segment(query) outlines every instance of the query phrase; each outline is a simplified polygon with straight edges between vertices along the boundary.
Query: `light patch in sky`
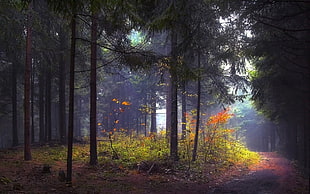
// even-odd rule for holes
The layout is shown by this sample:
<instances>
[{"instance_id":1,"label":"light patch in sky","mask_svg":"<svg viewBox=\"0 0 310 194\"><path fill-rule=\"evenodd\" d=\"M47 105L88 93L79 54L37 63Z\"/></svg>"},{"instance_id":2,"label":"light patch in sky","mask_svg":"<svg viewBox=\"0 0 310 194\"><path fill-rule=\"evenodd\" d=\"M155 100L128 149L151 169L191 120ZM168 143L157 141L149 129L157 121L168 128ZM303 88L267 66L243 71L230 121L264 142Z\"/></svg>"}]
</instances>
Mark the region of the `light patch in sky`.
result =
<instances>
[{"instance_id":1,"label":"light patch in sky","mask_svg":"<svg viewBox=\"0 0 310 194\"><path fill-rule=\"evenodd\" d=\"M137 31L134 28L129 35L128 36L128 37L131 42L132 46L136 46L142 43L143 42L145 37L144 36L141 32Z\"/></svg>"}]
</instances>

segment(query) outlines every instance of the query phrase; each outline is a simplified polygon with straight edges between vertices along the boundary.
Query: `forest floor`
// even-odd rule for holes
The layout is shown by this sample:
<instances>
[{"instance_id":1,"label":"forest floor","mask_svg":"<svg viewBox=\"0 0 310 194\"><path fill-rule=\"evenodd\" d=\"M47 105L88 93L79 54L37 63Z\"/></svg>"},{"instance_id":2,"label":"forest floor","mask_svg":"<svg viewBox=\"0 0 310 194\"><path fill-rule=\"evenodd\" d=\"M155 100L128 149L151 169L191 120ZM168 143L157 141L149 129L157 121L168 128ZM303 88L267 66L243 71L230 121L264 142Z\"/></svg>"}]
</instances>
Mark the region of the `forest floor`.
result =
<instances>
[{"instance_id":1,"label":"forest floor","mask_svg":"<svg viewBox=\"0 0 310 194\"><path fill-rule=\"evenodd\" d=\"M262 194L277 193L281 194L290 193L309 193L309 179L304 179L296 169L294 164L276 153L260 153L261 159L259 163L249 167L237 166L232 166L225 170L218 173L214 173L204 177L195 177L195 174L191 174L178 171L170 171L168 170L164 173L155 173L140 172L137 170L127 170L120 167L108 168L105 166L99 166L93 167L83 162L74 161L73 166L73 178L72 187L66 186L65 182L61 182L58 177L59 169L66 169L66 163L63 161L56 161L51 167L50 172L43 172L44 163L39 160L23 161L22 150L0 150L0 193L86 193L142 193L161 193L178 193L182 194L195 193L223 193ZM12 154L12 152L17 152L20 154Z\"/></svg>"}]
</instances>

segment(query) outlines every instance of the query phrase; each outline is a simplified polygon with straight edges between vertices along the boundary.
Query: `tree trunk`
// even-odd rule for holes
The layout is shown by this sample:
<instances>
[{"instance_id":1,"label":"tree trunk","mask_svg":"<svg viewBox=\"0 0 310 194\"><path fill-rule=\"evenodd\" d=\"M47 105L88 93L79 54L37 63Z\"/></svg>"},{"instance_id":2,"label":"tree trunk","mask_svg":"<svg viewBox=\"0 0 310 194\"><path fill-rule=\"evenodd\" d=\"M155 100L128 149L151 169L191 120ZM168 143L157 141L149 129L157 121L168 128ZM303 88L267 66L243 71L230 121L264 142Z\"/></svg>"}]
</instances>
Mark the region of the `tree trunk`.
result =
<instances>
[{"instance_id":1,"label":"tree trunk","mask_svg":"<svg viewBox=\"0 0 310 194\"><path fill-rule=\"evenodd\" d=\"M182 100L181 98L182 104L182 139L183 141L186 137L186 121L187 123L186 118L186 83L184 80L182 83Z\"/></svg>"},{"instance_id":2,"label":"tree trunk","mask_svg":"<svg viewBox=\"0 0 310 194\"><path fill-rule=\"evenodd\" d=\"M67 183L70 187L72 184L72 157L73 139L74 119L74 82L75 56L76 35L76 15L72 15L71 28L71 41L70 62L70 69L69 90L69 112L68 133L68 141L67 160Z\"/></svg>"},{"instance_id":3,"label":"tree trunk","mask_svg":"<svg viewBox=\"0 0 310 194\"><path fill-rule=\"evenodd\" d=\"M27 17L27 27L26 32L27 30L26 43L26 57L24 85L24 160L28 161L32 159L31 153L30 138L30 99L31 71L32 57L31 53L32 49L32 32L31 23L32 17L31 19L32 2L30 2L29 5L29 11Z\"/></svg>"},{"instance_id":4,"label":"tree trunk","mask_svg":"<svg viewBox=\"0 0 310 194\"><path fill-rule=\"evenodd\" d=\"M45 139L48 141L51 141L52 138L51 137L52 132L51 131L51 67L52 63L51 60L48 64L47 68L46 66L46 70L45 95L45 123L46 135ZM47 60L49 60L48 58Z\"/></svg>"},{"instance_id":5,"label":"tree trunk","mask_svg":"<svg viewBox=\"0 0 310 194\"><path fill-rule=\"evenodd\" d=\"M75 134L74 137L81 137L81 124L82 108L82 97L79 95L75 95L74 101L75 99L74 114L75 112L74 117L74 131L73 133Z\"/></svg>"},{"instance_id":6,"label":"tree trunk","mask_svg":"<svg viewBox=\"0 0 310 194\"><path fill-rule=\"evenodd\" d=\"M295 121L294 123L291 129L290 129L292 133L292 139L291 137L292 144L291 142L292 146L292 156L294 160L298 160L299 156L298 141L297 143L298 127L299 127L297 123L296 125Z\"/></svg>"},{"instance_id":7,"label":"tree trunk","mask_svg":"<svg viewBox=\"0 0 310 194\"><path fill-rule=\"evenodd\" d=\"M144 135L146 138L147 134L147 112L145 112L144 115Z\"/></svg>"},{"instance_id":8,"label":"tree trunk","mask_svg":"<svg viewBox=\"0 0 310 194\"><path fill-rule=\"evenodd\" d=\"M171 32L171 65L170 69L171 81L171 110L170 137L170 156L172 160L177 161L178 159L178 130L177 126L178 122L177 121L178 118L177 113L177 81L178 83L177 74L177 67L176 69L177 63L177 53L176 49L177 43L177 35L174 29L172 29Z\"/></svg>"},{"instance_id":9,"label":"tree trunk","mask_svg":"<svg viewBox=\"0 0 310 194\"><path fill-rule=\"evenodd\" d=\"M34 143L35 141L35 134L34 127L35 129L34 124L35 126L34 121L34 71L35 73L34 64L33 66L31 80L31 142Z\"/></svg>"},{"instance_id":10,"label":"tree trunk","mask_svg":"<svg viewBox=\"0 0 310 194\"><path fill-rule=\"evenodd\" d=\"M155 91L151 93L151 127L150 132L156 134L157 132L156 124L157 126L156 119L156 93Z\"/></svg>"},{"instance_id":11,"label":"tree trunk","mask_svg":"<svg viewBox=\"0 0 310 194\"><path fill-rule=\"evenodd\" d=\"M304 169L306 170L305 174L309 174L309 170L310 161L309 163L310 152L310 148L309 144L310 140L309 135L309 126L310 128L309 121L309 110L308 112L306 108L304 108L303 113L304 118L303 119L303 151L303 155ZM308 100L304 100L308 103L310 103L306 101Z\"/></svg>"},{"instance_id":12,"label":"tree trunk","mask_svg":"<svg viewBox=\"0 0 310 194\"><path fill-rule=\"evenodd\" d=\"M42 64L40 64L40 68L39 83L39 142L41 143L45 142L45 133L44 112L45 112L44 109L44 76L44 69Z\"/></svg>"},{"instance_id":13,"label":"tree trunk","mask_svg":"<svg viewBox=\"0 0 310 194\"><path fill-rule=\"evenodd\" d=\"M285 150L287 154L289 159L296 159L296 152L295 154L296 148L296 133L294 123L295 122L289 121L287 123L286 129L285 127L286 133L286 137L285 146L286 144Z\"/></svg>"},{"instance_id":14,"label":"tree trunk","mask_svg":"<svg viewBox=\"0 0 310 194\"><path fill-rule=\"evenodd\" d=\"M97 16L94 12L92 16L91 35L91 60L90 91L90 165L96 165L97 163L97 111L97 84L96 80L97 80L96 76L97 60L97 44L96 46L97 40Z\"/></svg>"},{"instance_id":15,"label":"tree trunk","mask_svg":"<svg viewBox=\"0 0 310 194\"><path fill-rule=\"evenodd\" d=\"M66 83L65 85L66 79L66 69L65 50L65 46L62 45L66 42L66 38L65 35L63 31L61 31L60 36L61 41L60 42L62 43L60 47L61 51L59 63L59 67L58 71L59 75L59 84L58 82L59 90L59 110L58 114L59 120L59 130L60 142L63 144L67 143L66 142L66 101L65 97L66 97L65 93Z\"/></svg>"},{"instance_id":16,"label":"tree trunk","mask_svg":"<svg viewBox=\"0 0 310 194\"><path fill-rule=\"evenodd\" d=\"M136 127L137 125L136 130L136 136L138 137L139 136L139 132L141 127L141 116L139 116L136 121L137 121Z\"/></svg>"},{"instance_id":17,"label":"tree trunk","mask_svg":"<svg viewBox=\"0 0 310 194\"><path fill-rule=\"evenodd\" d=\"M166 77L167 88L166 103L166 136L168 140L169 143L170 141L171 124L171 78L170 73L166 73L169 74Z\"/></svg>"},{"instance_id":18,"label":"tree trunk","mask_svg":"<svg viewBox=\"0 0 310 194\"><path fill-rule=\"evenodd\" d=\"M201 82L200 73L198 75L198 83L197 88L198 86L197 97L197 108L196 125L194 141L194 146L193 150L192 161L195 161L197 156L198 140L199 135L200 119L200 112L201 94ZM200 60L200 52L198 48L198 70L200 71L200 65L201 67Z\"/></svg>"},{"instance_id":19,"label":"tree trunk","mask_svg":"<svg viewBox=\"0 0 310 194\"><path fill-rule=\"evenodd\" d=\"M17 81L16 62L14 61L12 65L12 140L13 138L12 146L17 146L19 142L18 138L17 121Z\"/></svg>"},{"instance_id":20,"label":"tree trunk","mask_svg":"<svg viewBox=\"0 0 310 194\"><path fill-rule=\"evenodd\" d=\"M271 150L269 151L273 151L272 152L276 150L276 138L275 129L274 125L272 125L271 129L270 133L271 132L270 142L271 146Z\"/></svg>"},{"instance_id":21,"label":"tree trunk","mask_svg":"<svg viewBox=\"0 0 310 194\"><path fill-rule=\"evenodd\" d=\"M268 152L268 144L269 140L268 142L269 137L269 133L266 125L264 125L264 129L262 131L262 151L264 152Z\"/></svg>"}]
</instances>

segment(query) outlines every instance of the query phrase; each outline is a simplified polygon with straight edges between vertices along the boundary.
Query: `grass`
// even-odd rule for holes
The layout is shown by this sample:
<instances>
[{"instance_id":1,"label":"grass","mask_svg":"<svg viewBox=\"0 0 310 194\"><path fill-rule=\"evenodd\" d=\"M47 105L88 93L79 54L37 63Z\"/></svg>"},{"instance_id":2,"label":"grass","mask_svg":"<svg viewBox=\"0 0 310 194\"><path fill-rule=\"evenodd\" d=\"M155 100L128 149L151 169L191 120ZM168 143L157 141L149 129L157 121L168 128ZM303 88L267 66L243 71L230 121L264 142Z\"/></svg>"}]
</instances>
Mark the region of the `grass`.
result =
<instances>
[{"instance_id":1,"label":"grass","mask_svg":"<svg viewBox=\"0 0 310 194\"><path fill-rule=\"evenodd\" d=\"M246 169L259 161L259 154L250 151L241 143L234 139L233 130L224 128L224 124L229 116L226 112L219 114L206 124L206 128L200 131L196 161L192 161L192 152L194 141L194 135L193 120L188 121L187 131L187 135L185 139L179 141L179 162L171 161L169 157L170 153L168 141L164 132L156 134L150 134L146 137L141 135L130 134L130 136L125 129L115 129L111 132L106 133L107 137L101 137L97 138L98 165L94 166L88 166L90 156L89 151L89 140L84 144L74 144L72 156L73 160L73 183L75 187L71 189L66 188L65 185L58 181L56 190L74 192L77 190L91 192L100 192L100 188L121 192L129 190L140 190L145 187L149 187L152 182L151 189L160 191L161 184L175 180L170 186L174 188L173 184L178 183L181 187L184 181L204 182L205 183L213 180L217 177L224 176L227 178L225 172L231 170L235 166L239 168ZM42 184L38 182L32 182L36 187L38 191L46 190L47 187L55 192L55 180L59 169L66 169L67 147L62 145L46 145L38 147L32 147L32 161L23 161L23 153L22 149L12 150L6 151L6 153L0 152L0 158L5 160L0 160L0 165L6 167L0 169L5 170L7 174L1 177L0 182L6 190L10 191L11 187L10 185L14 185L16 180L12 177L16 176L18 170L18 175L23 178L19 181L26 191L28 187L29 177L34 177L33 180L41 180ZM47 165L52 168L51 174L42 174L42 166ZM140 173L149 175L147 178ZM151 179L157 176L159 179ZM144 186L139 185L142 181Z\"/></svg>"},{"instance_id":2,"label":"grass","mask_svg":"<svg viewBox=\"0 0 310 194\"><path fill-rule=\"evenodd\" d=\"M133 191L140 193L145 193L145 188L158 193L164 189L163 185L169 185L170 189L175 188L174 183L183 186L188 181L205 183L213 179L221 173L226 171L228 166L224 161L231 159L228 154L221 158L217 158L217 164L210 160L217 155L209 156L208 160L204 161L205 150L201 141L198 160L194 162L180 156L187 150L183 147L192 145L179 142L180 159L177 163L169 160L169 145L163 134L146 137L141 136L135 137L127 135L125 132L114 132L112 139L112 148L110 141L98 141L98 165L94 166L89 166L89 144L73 144L73 188L67 188L64 183L59 181L57 177L59 169L65 170L66 166L67 150L66 146L59 145L55 146L48 146L32 147L32 161L23 161L23 152L22 148L15 150L10 150L6 153L0 152L0 157L4 159L0 161L0 171L4 173L0 177L0 190L7 191L19 191L17 189L39 193L45 191L63 193L99 193L104 191L106 193ZM49 165L51 168L51 173L47 174L42 171L43 165ZM248 162L247 158L249 155L239 160L232 160L236 165L243 162ZM241 155L244 148L237 150L233 150ZM115 152L119 158L115 158ZM17 188L16 185L22 185Z\"/></svg>"},{"instance_id":3,"label":"grass","mask_svg":"<svg viewBox=\"0 0 310 194\"><path fill-rule=\"evenodd\" d=\"M126 135L126 132L115 132L111 137L111 141L103 138L98 138L98 162L100 166L104 166L121 171L132 170L137 169L140 164L145 163L145 170L155 164L157 165L157 170L162 172L170 168L179 169L190 169L197 172L202 172L201 168L210 164L216 165L220 169L230 166L237 165L241 165L248 166L257 163L259 160L259 156L257 153L249 151L246 147L237 141L224 142L222 139L218 139L218 142L213 144L211 148L202 139L199 144L198 155L197 161L193 162L191 160L191 155L193 142L190 139L179 142L179 152L180 160L176 163L172 165L173 162L169 160L169 145L164 134L154 135L147 137L141 136L135 137ZM67 154L67 150L66 146L47 146L35 148L32 151L33 160L44 164L53 165L59 161L66 162ZM74 144L73 149L73 161L87 164L89 160L89 144ZM11 165L18 166L20 162L15 160ZM12 155L17 154L13 152Z\"/></svg>"}]
</instances>

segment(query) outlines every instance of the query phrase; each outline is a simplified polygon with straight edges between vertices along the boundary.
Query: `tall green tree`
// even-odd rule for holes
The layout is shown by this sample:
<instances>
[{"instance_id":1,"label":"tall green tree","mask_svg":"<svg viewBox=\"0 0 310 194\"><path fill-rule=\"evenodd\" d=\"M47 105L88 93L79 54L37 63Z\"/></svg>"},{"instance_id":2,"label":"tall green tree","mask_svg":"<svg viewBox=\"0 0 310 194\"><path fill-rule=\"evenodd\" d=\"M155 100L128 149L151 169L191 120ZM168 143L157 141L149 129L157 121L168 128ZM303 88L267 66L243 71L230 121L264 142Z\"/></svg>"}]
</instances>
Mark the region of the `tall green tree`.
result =
<instances>
[{"instance_id":1,"label":"tall green tree","mask_svg":"<svg viewBox=\"0 0 310 194\"><path fill-rule=\"evenodd\" d=\"M21 75L21 66L24 66L24 61L25 60L21 61L19 56L23 56L24 50L24 38L20 36L22 34L23 30L22 24L24 15L20 11L17 5L10 1L2 1L0 11L0 21L2 27L0 31L0 35L1 47L0 45L1 59L2 63L1 64L1 99L0 106L2 107L0 113L2 115L9 115L10 111L12 114L12 146L16 146L19 144L18 125L19 121L18 117L19 113L19 104L18 102L19 94L18 90L19 86L19 82ZM6 101L6 91L11 91L10 102ZM6 110L4 104L10 104L12 105L11 111ZM7 84L6 79L10 79L10 84ZM7 142L1 142L5 145ZM6 65L10 63L10 66ZM11 69L7 69L8 66ZM4 137L4 134L1 135Z\"/></svg>"},{"instance_id":2,"label":"tall green tree","mask_svg":"<svg viewBox=\"0 0 310 194\"><path fill-rule=\"evenodd\" d=\"M252 41L251 53L253 57L253 63L256 68L256 72L252 72L253 97L257 108L263 112L268 118L279 123L280 128L278 132L280 136L282 150L286 153L288 157L298 160L305 170L309 171L309 129L309 120L305 118L309 117L309 105L308 101L310 88L309 87L309 55L307 54L310 50L308 45L310 29L308 19L310 4L304 1L264 1L257 4L250 2L247 3L244 15L250 20L252 33L253 34Z\"/></svg>"},{"instance_id":3,"label":"tall green tree","mask_svg":"<svg viewBox=\"0 0 310 194\"><path fill-rule=\"evenodd\" d=\"M74 119L74 99L75 77L75 67L76 45L76 30L77 32L76 25L77 13L82 9L84 5L83 2L79 1L48 1L49 5L57 12L69 17L71 22L71 46L70 51L69 82L69 109L68 128L67 163L67 174L66 181L69 186L73 185L72 184L72 157L73 141Z\"/></svg>"}]
</instances>

